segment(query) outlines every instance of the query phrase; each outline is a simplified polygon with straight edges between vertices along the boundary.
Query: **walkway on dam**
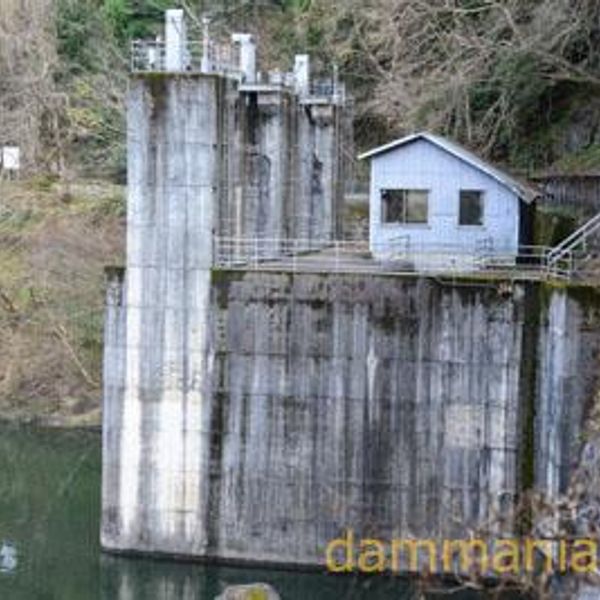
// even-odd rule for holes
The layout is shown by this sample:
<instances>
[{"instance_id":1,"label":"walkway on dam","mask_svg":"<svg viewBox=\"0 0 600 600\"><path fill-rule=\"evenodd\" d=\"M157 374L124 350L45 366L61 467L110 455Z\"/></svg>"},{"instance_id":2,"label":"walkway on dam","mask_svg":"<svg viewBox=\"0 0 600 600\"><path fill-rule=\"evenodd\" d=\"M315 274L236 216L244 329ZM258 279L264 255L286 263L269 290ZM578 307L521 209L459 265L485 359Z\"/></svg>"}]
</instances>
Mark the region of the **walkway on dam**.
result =
<instances>
[{"instance_id":1,"label":"walkway on dam","mask_svg":"<svg viewBox=\"0 0 600 600\"><path fill-rule=\"evenodd\" d=\"M368 273L390 275L410 275L423 274L443 276L467 276L471 277L519 280L567 280L580 279L585 281L600 279L600 265L587 264L585 271L577 269L576 257L569 255L557 264L548 261L552 248L537 246L521 247L519 253L469 252L452 247L441 247L422 249L400 249L391 252L384 258L374 258L367 241L341 241L319 242L304 240L281 240L217 238L215 244L215 267L224 269L318 273Z\"/></svg>"}]
</instances>

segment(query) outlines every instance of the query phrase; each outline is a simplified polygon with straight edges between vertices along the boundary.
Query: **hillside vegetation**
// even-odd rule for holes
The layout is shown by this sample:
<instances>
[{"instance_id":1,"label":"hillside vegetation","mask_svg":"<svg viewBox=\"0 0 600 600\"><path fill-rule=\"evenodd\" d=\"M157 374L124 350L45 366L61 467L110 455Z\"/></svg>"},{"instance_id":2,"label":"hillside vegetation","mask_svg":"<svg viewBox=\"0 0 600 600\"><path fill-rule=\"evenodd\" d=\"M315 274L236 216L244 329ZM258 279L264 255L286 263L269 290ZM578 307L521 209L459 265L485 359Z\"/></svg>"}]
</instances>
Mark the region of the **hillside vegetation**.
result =
<instances>
[{"instance_id":1,"label":"hillside vegetation","mask_svg":"<svg viewBox=\"0 0 600 600\"><path fill-rule=\"evenodd\" d=\"M203 13L212 15L214 32L247 30L260 34L262 67L289 67L294 51L309 51L324 72L336 62L356 97L358 146L363 148L412 129L427 128L451 135L484 154L521 170L543 170L555 165L572 170L597 168L600 164L600 2L592 0L323 0L3 0L0 24L0 143L17 142L24 147L31 169L124 178L124 122L123 99L126 87L130 39L156 35L162 26L163 10L169 6L184 6L193 25Z\"/></svg>"},{"instance_id":2,"label":"hillside vegetation","mask_svg":"<svg viewBox=\"0 0 600 600\"><path fill-rule=\"evenodd\" d=\"M88 424L98 424L101 375L104 265L123 262L123 188L105 184L65 185L45 178L17 184L0 182L0 356L0 412L4 418L41 419L45 422Z\"/></svg>"}]
</instances>

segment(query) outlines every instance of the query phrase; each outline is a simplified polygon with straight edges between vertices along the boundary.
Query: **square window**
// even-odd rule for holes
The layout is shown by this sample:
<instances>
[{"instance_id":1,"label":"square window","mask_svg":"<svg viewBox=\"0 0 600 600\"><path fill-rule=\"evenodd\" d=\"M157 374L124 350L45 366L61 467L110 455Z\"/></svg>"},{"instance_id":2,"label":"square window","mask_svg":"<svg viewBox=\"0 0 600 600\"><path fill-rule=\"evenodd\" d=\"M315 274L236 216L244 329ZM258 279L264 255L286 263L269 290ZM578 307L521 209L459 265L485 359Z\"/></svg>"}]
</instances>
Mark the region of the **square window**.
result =
<instances>
[{"instance_id":1,"label":"square window","mask_svg":"<svg viewBox=\"0 0 600 600\"><path fill-rule=\"evenodd\" d=\"M426 224L428 220L428 190L389 189L381 189L382 216L382 223L395 223Z\"/></svg>"},{"instance_id":2,"label":"square window","mask_svg":"<svg viewBox=\"0 0 600 600\"><path fill-rule=\"evenodd\" d=\"M404 204L403 190L383 189L381 192L382 220L383 223L395 223L402 222L403 218Z\"/></svg>"},{"instance_id":3,"label":"square window","mask_svg":"<svg viewBox=\"0 0 600 600\"><path fill-rule=\"evenodd\" d=\"M459 225L466 225L479 226L483 225L483 192L476 190L461 190L460 193L459 220Z\"/></svg>"}]
</instances>

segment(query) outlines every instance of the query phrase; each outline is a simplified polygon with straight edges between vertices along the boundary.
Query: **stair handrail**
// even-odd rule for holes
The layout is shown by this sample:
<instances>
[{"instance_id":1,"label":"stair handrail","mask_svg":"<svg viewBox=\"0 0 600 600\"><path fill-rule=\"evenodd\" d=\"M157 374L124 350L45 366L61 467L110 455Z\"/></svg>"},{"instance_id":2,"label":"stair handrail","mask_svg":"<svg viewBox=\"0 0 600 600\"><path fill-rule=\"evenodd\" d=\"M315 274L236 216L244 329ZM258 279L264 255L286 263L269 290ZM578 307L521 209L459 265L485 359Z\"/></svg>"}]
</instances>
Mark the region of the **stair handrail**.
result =
<instances>
[{"instance_id":1,"label":"stair handrail","mask_svg":"<svg viewBox=\"0 0 600 600\"><path fill-rule=\"evenodd\" d=\"M591 235L596 229L600 228L600 213L598 213L557 245L550 249L548 256L548 262L554 262L560 260L563 255L574 249L574 247L581 243Z\"/></svg>"}]
</instances>

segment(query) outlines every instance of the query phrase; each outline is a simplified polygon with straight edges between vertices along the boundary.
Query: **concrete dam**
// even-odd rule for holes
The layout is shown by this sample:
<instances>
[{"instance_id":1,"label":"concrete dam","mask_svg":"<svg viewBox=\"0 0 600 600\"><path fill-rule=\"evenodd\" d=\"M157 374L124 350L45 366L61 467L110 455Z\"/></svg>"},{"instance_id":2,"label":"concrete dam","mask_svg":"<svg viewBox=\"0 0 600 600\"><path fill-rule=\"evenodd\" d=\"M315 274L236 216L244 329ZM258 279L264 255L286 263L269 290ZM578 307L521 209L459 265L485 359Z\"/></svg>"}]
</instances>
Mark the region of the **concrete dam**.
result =
<instances>
[{"instance_id":1,"label":"concrete dam","mask_svg":"<svg viewBox=\"0 0 600 600\"><path fill-rule=\"evenodd\" d=\"M326 544L351 527L359 538L461 538L497 513L508 512L525 489L538 489L553 497L565 491L578 458L584 417L597 389L600 336L600 295L592 288L488 277L311 272L253 268L222 268L215 264L216 238L245 235L278 240L301 238L325 245L338 234L345 168L342 151L349 108L334 95L307 95L280 84L240 81L211 72L134 73L129 92L128 156L129 176L127 268L109 270L105 332L102 545L106 550L303 566L323 565Z\"/></svg>"},{"instance_id":2,"label":"concrete dam","mask_svg":"<svg viewBox=\"0 0 600 600\"><path fill-rule=\"evenodd\" d=\"M532 485L553 495L565 490L577 455L584 401L595 393L600 319L598 297L592 306L562 290L549 290L538 284L518 284L506 298L494 286L440 284L429 279L222 272L211 273L205 350L185 360L183 342L171 351L166 335L168 308L149 308L158 320L143 334L138 370L140 396L124 398L123 365L107 363L114 379L107 381L105 451L112 460L105 465L103 543L107 548L310 565L323 563L325 545L349 526L363 537L459 538L489 516L493 504L509 506L523 488ZM112 281L107 353L123 358L126 322L120 278Z\"/></svg>"}]
</instances>

